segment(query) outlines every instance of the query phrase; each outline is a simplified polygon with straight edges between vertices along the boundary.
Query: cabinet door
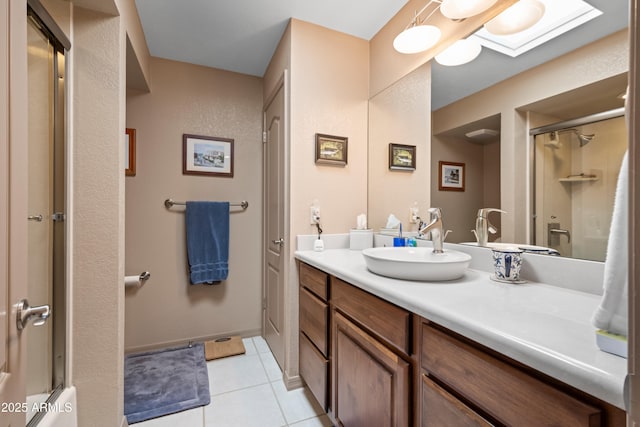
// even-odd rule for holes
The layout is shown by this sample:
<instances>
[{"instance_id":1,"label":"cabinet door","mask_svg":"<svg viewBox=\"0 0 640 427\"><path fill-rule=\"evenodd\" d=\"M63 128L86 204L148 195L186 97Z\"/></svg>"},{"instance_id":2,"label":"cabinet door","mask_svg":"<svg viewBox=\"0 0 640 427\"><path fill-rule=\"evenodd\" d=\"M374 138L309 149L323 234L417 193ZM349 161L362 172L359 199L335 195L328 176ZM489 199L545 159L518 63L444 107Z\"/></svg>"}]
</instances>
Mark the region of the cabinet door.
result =
<instances>
[{"instance_id":1,"label":"cabinet door","mask_svg":"<svg viewBox=\"0 0 640 427\"><path fill-rule=\"evenodd\" d=\"M422 375L422 427L488 427L492 425L462 402L453 396L425 375Z\"/></svg>"},{"instance_id":2,"label":"cabinet door","mask_svg":"<svg viewBox=\"0 0 640 427\"><path fill-rule=\"evenodd\" d=\"M346 427L364 426L368 427L409 426L410 386L410 365L400 357L339 313L335 311L333 350L333 407L336 420Z\"/></svg>"}]
</instances>

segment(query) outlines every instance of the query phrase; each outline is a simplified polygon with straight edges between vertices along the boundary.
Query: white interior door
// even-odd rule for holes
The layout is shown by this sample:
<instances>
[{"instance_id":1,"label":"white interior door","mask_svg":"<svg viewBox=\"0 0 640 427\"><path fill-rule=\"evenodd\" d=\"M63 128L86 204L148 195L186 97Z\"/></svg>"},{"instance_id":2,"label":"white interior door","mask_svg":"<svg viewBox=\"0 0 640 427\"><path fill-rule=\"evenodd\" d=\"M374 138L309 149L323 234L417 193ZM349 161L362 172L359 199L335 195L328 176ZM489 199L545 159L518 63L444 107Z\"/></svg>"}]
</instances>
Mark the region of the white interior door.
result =
<instances>
[{"instance_id":1,"label":"white interior door","mask_svg":"<svg viewBox=\"0 0 640 427\"><path fill-rule=\"evenodd\" d=\"M265 148L265 216L265 254L263 303L263 327L265 339L270 347L275 358L281 367L284 368L284 327L284 319L285 315L284 304L284 271L285 249L286 240L284 222L284 182L285 166L284 161L285 139L285 125L284 121L285 107L284 85L280 85L275 95L268 104L264 114L265 118L266 141Z\"/></svg>"}]
</instances>

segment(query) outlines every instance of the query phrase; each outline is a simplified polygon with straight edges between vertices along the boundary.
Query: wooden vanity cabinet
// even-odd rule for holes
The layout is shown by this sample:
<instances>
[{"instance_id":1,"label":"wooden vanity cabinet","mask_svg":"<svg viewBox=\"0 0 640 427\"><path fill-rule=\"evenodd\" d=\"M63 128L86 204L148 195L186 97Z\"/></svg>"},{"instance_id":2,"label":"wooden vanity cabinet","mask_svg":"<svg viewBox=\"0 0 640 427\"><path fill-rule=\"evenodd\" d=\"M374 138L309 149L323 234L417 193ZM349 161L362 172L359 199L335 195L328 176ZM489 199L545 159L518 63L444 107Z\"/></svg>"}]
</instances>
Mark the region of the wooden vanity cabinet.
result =
<instances>
[{"instance_id":1,"label":"wooden vanity cabinet","mask_svg":"<svg viewBox=\"0 0 640 427\"><path fill-rule=\"evenodd\" d=\"M603 426L624 425L624 412L603 402L562 389L544 380L542 375L507 358L494 356L490 351L425 320L422 324L421 351L422 384L420 401L422 406L420 413L423 426L475 426L494 425L517 426Z\"/></svg>"},{"instance_id":2,"label":"wooden vanity cabinet","mask_svg":"<svg viewBox=\"0 0 640 427\"><path fill-rule=\"evenodd\" d=\"M299 263L299 321L300 325L299 346L299 363L301 376L320 405L327 411L329 402L329 335L328 274L303 263Z\"/></svg>"},{"instance_id":3,"label":"wooden vanity cabinet","mask_svg":"<svg viewBox=\"0 0 640 427\"><path fill-rule=\"evenodd\" d=\"M337 426L396 427L413 426L436 427L501 426L590 426L622 427L627 423L624 411L496 352L326 273L300 262L300 374L316 398Z\"/></svg>"},{"instance_id":4,"label":"wooden vanity cabinet","mask_svg":"<svg viewBox=\"0 0 640 427\"><path fill-rule=\"evenodd\" d=\"M393 426L401 427L412 425L412 388L411 381L413 369L410 355L411 343L411 313L357 288L334 277L330 277L331 288L332 330L331 362L332 366L332 415L337 425L352 426L382 427Z\"/></svg>"}]
</instances>

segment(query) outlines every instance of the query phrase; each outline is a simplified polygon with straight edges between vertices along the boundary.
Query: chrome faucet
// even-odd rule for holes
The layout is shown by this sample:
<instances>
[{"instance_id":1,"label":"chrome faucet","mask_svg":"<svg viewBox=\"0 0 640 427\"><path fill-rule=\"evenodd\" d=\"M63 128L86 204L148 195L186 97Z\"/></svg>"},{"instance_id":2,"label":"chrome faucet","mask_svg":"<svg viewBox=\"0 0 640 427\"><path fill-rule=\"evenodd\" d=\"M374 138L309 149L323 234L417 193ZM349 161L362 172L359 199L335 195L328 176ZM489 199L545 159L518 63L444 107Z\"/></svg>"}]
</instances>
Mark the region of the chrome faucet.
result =
<instances>
[{"instance_id":1,"label":"chrome faucet","mask_svg":"<svg viewBox=\"0 0 640 427\"><path fill-rule=\"evenodd\" d=\"M440 208L429 208L431 219L428 225L421 221L418 228L418 235L421 237L430 232L431 234L431 239L433 243L433 253L443 253L443 242L446 235L443 234L442 212Z\"/></svg>"},{"instance_id":2,"label":"chrome faucet","mask_svg":"<svg viewBox=\"0 0 640 427\"><path fill-rule=\"evenodd\" d=\"M478 210L476 221L476 229L471 231L475 234L477 240L478 246L487 246L488 242L488 233L495 234L498 230L489 222L488 215L492 212L496 212L507 213L501 209L491 208L483 208Z\"/></svg>"}]
</instances>

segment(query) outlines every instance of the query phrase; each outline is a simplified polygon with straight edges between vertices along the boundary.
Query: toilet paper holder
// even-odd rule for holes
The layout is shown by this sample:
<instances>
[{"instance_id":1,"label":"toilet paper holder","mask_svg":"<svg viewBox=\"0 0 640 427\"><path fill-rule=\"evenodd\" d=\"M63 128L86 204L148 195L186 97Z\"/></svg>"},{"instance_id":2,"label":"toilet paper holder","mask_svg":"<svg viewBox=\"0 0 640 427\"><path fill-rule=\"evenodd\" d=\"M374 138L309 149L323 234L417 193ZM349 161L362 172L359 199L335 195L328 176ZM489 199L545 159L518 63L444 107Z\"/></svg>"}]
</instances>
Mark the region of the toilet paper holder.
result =
<instances>
[{"instance_id":1,"label":"toilet paper holder","mask_svg":"<svg viewBox=\"0 0 640 427\"><path fill-rule=\"evenodd\" d=\"M146 271L142 271L139 275L135 276L125 276L124 283L126 288L136 287L141 287L150 277L150 272Z\"/></svg>"}]
</instances>

